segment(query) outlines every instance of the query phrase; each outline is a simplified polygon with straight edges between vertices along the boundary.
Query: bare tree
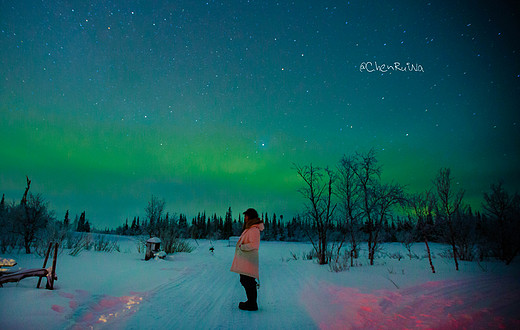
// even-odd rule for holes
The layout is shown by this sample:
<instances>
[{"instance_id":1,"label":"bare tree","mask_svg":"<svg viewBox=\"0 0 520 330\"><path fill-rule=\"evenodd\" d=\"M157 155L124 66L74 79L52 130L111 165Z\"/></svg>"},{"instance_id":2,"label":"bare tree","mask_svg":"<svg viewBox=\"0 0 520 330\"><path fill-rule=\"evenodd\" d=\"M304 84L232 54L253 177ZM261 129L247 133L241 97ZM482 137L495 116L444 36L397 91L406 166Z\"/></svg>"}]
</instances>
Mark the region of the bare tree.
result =
<instances>
[{"instance_id":1,"label":"bare tree","mask_svg":"<svg viewBox=\"0 0 520 330\"><path fill-rule=\"evenodd\" d=\"M351 267L354 265L353 260L358 258L358 237L360 230L360 224L362 216L360 205L361 202L358 183L356 173L358 165L355 157L351 156L343 156L338 166L338 171L337 192L342 210L342 215L343 221L340 223L347 233L350 244L350 255Z\"/></svg>"},{"instance_id":2,"label":"bare tree","mask_svg":"<svg viewBox=\"0 0 520 330\"><path fill-rule=\"evenodd\" d=\"M383 225L391 216L394 207L402 204L404 200L404 191L402 186L398 184L382 184L378 183L373 189L372 195L373 199L373 204L371 208L372 215L371 216L371 234L372 238L369 242L369 256L370 264L373 265L374 263L375 252L378 250L378 246L380 242L380 235L383 229Z\"/></svg>"},{"instance_id":3,"label":"bare tree","mask_svg":"<svg viewBox=\"0 0 520 330\"><path fill-rule=\"evenodd\" d=\"M146 219L148 223L146 227L147 232L150 237L155 236L160 236L159 229L160 231L160 226L158 226L161 220L162 214L164 211L165 203L164 199L160 199L157 197L152 195L151 199L148 203L148 205L145 210L146 215Z\"/></svg>"},{"instance_id":4,"label":"bare tree","mask_svg":"<svg viewBox=\"0 0 520 330\"><path fill-rule=\"evenodd\" d=\"M25 205L27 204L27 200L28 192L30 188L31 180L26 175L27 185L24 194L21 200L20 205L24 206Z\"/></svg>"},{"instance_id":5,"label":"bare tree","mask_svg":"<svg viewBox=\"0 0 520 330\"><path fill-rule=\"evenodd\" d=\"M365 220L365 230L368 235L368 248L370 264L374 264L375 253L378 248L380 237L383 227L383 223L388 220L394 207L404 201L403 187L397 184L382 184L380 179L381 167L378 165L374 149L365 154L360 154L356 155L358 164L355 168L355 173L358 180L359 190L361 201L360 205L363 216Z\"/></svg>"},{"instance_id":6,"label":"bare tree","mask_svg":"<svg viewBox=\"0 0 520 330\"><path fill-rule=\"evenodd\" d=\"M19 235L22 239L27 254L31 254L31 245L36 239L36 235L39 230L46 227L47 223L51 217L47 209L47 206L40 194L37 195L29 194L31 180L26 176L27 185L20 203L17 207L13 207L9 215L11 217L12 231L15 235Z\"/></svg>"},{"instance_id":7,"label":"bare tree","mask_svg":"<svg viewBox=\"0 0 520 330\"><path fill-rule=\"evenodd\" d=\"M491 193L484 193L484 201L483 206L485 214L497 225L488 229L495 234L492 239L496 245L492 248L499 259L505 261L506 264L510 264L513 259L520 251L520 244L518 238L520 230L520 197L517 193L510 195L503 187L503 183L491 184Z\"/></svg>"},{"instance_id":8,"label":"bare tree","mask_svg":"<svg viewBox=\"0 0 520 330\"><path fill-rule=\"evenodd\" d=\"M327 251L328 247L327 233L332 223L336 205L332 205L332 194L333 184L335 180L335 174L329 169L322 169L311 165L307 166L302 166L294 165L298 174L305 182L305 186L298 191L307 199L306 205L307 209L306 216L311 219L318 236L318 242L313 239L312 235L308 234L312 244L318 256L318 260L319 264L328 264L328 255Z\"/></svg>"},{"instance_id":9,"label":"bare tree","mask_svg":"<svg viewBox=\"0 0 520 330\"><path fill-rule=\"evenodd\" d=\"M377 164L377 160L375 156L375 152L372 148L366 155L360 154L356 154L358 165L355 169L355 173L357 177L361 196L361 208L365 222L365 229L368 234L368 244L369 258L371 261L371 266L373 263L373 257L375 253L371 250L374 245L375 216L374 212L376 197L374 196L375 190L374 188L379 181L381 169Z\"/></svg>"},{"instance_id":10,"label":"bare tree","mask_svg":"<svg viewBox=\"0 0 520 330\"><path fill-rule=\"evenodd\" d=\"M423 194L419 193L413 194L408 198L409 207L417 221L416 226L417 234L420 238L424 240L426 246L429 262L433 273L435 273L435 269L432 261L431 254L428 242L428 236L432 230L433 222L433 216L434 206L435 202L434 197L431 191L427 191Z\"/></svg>"},{"instance_id":11,"label":"bare tree","mask_svg":"<svg viewBox=\"0 0 520 330\"><path fill-rule=\"evenodd\" d=\"M448 230L448 240L452 247L454 260L457 272L459 268L457 257L456 237L457 233L454 229L454 216L458 211L461 205L464 194L463 190L454 191L453 183L453 179L451 176L451 170L448 168L441 168L434 181L434 185L436 189L437 197L437 214L443 219L447 226Z\"/></svg>"},{"instance_id":12,"label":"bare tree","mask_svg":"<svg viewBox=\"0 0 520 330\"><path fill-rule=\"evenodd\" d=\"M30 192L28 200L24 194L25 200L23 204L21 203L14 212L15 221L14 226L14 232L22 237L27 255L31 253L31 245L36 239L38 231L46 227L48 222L53 220L53 215L48 211L46 202L40 194L34 195Z\"/></svg>"}]
</instances>

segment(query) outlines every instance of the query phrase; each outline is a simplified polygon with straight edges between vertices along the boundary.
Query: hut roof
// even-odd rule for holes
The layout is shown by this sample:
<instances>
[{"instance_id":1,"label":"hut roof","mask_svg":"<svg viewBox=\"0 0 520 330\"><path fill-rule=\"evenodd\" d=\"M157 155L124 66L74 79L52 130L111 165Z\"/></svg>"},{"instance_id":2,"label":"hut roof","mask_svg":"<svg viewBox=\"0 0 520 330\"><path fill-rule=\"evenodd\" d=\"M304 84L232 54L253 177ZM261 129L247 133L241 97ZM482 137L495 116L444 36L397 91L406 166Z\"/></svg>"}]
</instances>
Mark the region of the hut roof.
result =
<instances>
[{"instance_id":1,"label":"hut roof","mask_svg":"<svg viewBox=\"0 0 520 330\"><path fill-rule=\"evenodd\" d=\"M158 237L154 237L149 239L145 242L150 243L161 243L161 239L158 238Z\"/></svg>"}]
</instances>

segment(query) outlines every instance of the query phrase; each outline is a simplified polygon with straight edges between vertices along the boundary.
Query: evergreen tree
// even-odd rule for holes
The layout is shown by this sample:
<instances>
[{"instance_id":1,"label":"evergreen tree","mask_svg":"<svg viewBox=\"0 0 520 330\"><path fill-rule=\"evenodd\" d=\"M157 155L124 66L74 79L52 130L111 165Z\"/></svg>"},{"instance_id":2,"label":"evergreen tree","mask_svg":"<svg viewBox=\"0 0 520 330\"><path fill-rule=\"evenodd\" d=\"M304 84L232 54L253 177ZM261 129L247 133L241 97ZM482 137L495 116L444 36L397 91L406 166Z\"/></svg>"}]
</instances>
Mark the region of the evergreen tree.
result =
<instances>
[{"instance_id":1,"label":"evergreen tree","mask_svg":"<svg viewBox=\"0 0 520 330\"><path fill-rule=\"evenodd\" d=\"M267 212L263 215L264 227L264 240L271 240L272 235L270 229L270 224Z\"/></svg>"},{"instance_id":2,"label":"evergreen tree","mask_svg":"<svg viewBox=\"0 0 520 330\"><path fill-rule=\"evenodd\" d=\"M223 234L223 238L225 239L229 239L229 237L233 235L233 231L232 214L231 207L229 207L228 212L227 210L224 223Z\"/></svg>"},{"instance_id":3,"label":"evergreen tree","mask_svg":"<svg viewBox=\"0 0 520 330\"><path fill-rule=\"evenodd\" d=\"M69 210L67 210L65 216L63 223L63 224L66 229L68 228L70 223L69 214Z\"/></svg>"},{"instance_id":4,"label":"evergreen tree","mask_svg":"<svg viewBox=\"0 0 520 330\"><path fill-rule=\"evenodd\" d=\"M130 230L131 228L132 235L134 235L136 231L136 217L134 217L134 218L131 225Z\"/></svg>"},{"instance_id":5,"label":"evergreen tree","mask_svg":"<svg viewBox=\"0 0 520 330\"><path fill-rule=\"evenodd\" d=\"M273 213L272 228L272 238L275 240L277 240L278 236L278 227L277 223L276 214Z\"/></svg>"},{"instance_id":6,"label":"evergreen tree","mask_svg":"<svg viewBox=\"0 0 520 330\"><path fill-rule=\"evenodd\" d=\"M78 232L85 232L86 227L85 216L85 212L84 210L80 216L76 230Z\"/></svg>"}]
</instances>

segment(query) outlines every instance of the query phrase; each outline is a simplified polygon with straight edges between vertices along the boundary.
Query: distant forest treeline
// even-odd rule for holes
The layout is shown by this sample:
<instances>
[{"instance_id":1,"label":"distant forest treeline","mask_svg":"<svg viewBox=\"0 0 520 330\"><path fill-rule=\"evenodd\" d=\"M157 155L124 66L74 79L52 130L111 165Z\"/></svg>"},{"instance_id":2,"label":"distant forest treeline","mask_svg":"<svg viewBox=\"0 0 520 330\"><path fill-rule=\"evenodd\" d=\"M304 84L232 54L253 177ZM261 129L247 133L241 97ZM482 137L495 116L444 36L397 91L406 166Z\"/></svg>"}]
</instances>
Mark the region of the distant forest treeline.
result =
<instances>
[{"instance_id":1,"label":"distant forest treeline","mask_svg":"<svg viewBox=\"0 0 520 330\"><path fill-rule=\"evenodd\" d=\"M520 195L506 191L500 182L491 184L490 190L483 195L482 212L475 212L463 202L464 191L455 187L450 169L444 168L439 170L429 190L419 193L408 193L403 185L396 183L383 183L380 178L381 168L376 159L375 152L371 151L343 157L335 168L322 168L311 165L295 166L295 170L301 179L302 185L299 191L307 207L298 215L289 220L281 215L262 213L265 229L262 234L262 240L297 241L311 241L317 260L322 264L346 260L353 265L361 245L367 245L371 265L383 242L401 242L408 247L412 242L424 242L427 250L429 242L447 243L458 270L458 260L481 260L496 258L508 264L520 253ZM3 197L0 206L0 253L21 247L31 254L31 249L41 243L45 246L51 240L63 240L73 232L87 232L94 231L84 212L71 222L68 211L62 221L57 219L41 195L29 193L31 181L27 177L27 186L20 203L6 203ZM144 219L136 217L114 229L108 229L96 232L161 238L166 253L181 240L190 238L218 240L240 235L243 227L242 216L234 217L230 207L224 217L203 212L190 219L184 214L171 214L165 211L165 200L153 195L145 209Z\"/></svg>"}]
</instances>

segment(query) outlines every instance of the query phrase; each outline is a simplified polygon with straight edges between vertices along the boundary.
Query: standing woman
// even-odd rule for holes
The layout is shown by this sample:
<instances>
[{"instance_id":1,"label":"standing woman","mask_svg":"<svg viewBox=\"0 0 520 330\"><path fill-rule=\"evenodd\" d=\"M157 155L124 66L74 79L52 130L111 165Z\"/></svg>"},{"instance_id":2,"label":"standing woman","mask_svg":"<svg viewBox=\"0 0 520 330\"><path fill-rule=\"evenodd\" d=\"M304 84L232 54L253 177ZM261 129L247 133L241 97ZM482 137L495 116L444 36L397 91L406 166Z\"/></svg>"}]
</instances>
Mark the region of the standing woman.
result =
<instances>
[{"instance_id":1,"label":"standing woman","mask_svg":"<svg viewBox=\"0 0 520 330\"><path fill-rule=\"evenodd\" d=\"M240 281L246 292L247 298L247 302L239 302L239 308L243 310L254 311L258 310L257 299L257 284L255 279L259 279L259 256L258 252L260 243L260 232L264 230L264 225L262 220L258 216L256 209L251 208L244 212L244 229L237 243L233 262L231 267L231 271L240 274Z\"/></svg>"}]
</instances>

